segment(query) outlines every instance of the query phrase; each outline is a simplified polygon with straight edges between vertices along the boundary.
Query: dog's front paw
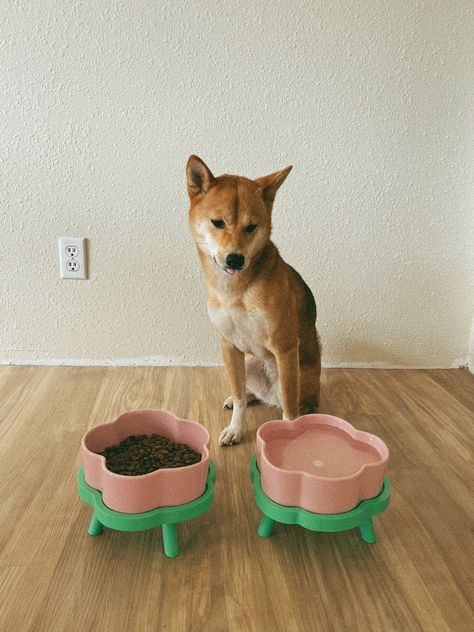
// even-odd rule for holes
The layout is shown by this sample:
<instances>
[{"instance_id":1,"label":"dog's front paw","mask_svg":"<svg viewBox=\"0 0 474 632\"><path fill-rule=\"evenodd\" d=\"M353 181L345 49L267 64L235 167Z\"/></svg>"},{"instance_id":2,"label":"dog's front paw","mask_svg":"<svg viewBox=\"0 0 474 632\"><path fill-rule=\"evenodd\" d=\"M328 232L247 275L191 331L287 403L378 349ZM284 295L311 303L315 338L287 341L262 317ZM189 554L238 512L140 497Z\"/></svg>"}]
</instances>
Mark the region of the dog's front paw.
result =
<instances>
[{"instance_id":1,"label":"dog's front paw","mask_svg":"<svg viewBox=\"0 0 474 632\"><path fill-rule=\"evenodd\" d=\"M235 426L230 425L224 429L221 434L219 438L219 446L228 445L232 445L241 441L243 433L242 433L241 429L235 427Z\"/></svg>"}]
</instances>

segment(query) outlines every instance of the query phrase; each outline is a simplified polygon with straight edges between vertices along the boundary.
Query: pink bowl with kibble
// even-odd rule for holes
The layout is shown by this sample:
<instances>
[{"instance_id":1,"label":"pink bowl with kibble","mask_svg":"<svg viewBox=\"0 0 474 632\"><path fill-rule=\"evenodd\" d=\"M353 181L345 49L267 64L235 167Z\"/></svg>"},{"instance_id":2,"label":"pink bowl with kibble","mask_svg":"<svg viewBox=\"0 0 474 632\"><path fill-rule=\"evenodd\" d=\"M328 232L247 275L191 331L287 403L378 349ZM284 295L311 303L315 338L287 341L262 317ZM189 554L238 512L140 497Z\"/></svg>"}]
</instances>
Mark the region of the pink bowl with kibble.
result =
<instances>
[{"instance_id":1,"label":"pink bowl with kibble","mask_svg":"<svg viewBox=\"0 0 474 632\"><path fill-rule=\"evenodd\" d=\"M199 423L180 418L165 410L153 410L146 409L125 412L111 422L92 427L82 438L81 449L85 481L92 487L102 492L102 500L107 507L118 512L129 513L143 513L160 507L181 505L193 501L204 493L208 474L210 437L206 428ZM115 473L107 469L105 457L99 454L106 448L119 443L131 435L150 435L154 433L164 436L177 443L186 444L201 454L201 460L197 463L177 468L162 468L146 474L135 476L128 476Z\"/></svg>"}]
</instances>

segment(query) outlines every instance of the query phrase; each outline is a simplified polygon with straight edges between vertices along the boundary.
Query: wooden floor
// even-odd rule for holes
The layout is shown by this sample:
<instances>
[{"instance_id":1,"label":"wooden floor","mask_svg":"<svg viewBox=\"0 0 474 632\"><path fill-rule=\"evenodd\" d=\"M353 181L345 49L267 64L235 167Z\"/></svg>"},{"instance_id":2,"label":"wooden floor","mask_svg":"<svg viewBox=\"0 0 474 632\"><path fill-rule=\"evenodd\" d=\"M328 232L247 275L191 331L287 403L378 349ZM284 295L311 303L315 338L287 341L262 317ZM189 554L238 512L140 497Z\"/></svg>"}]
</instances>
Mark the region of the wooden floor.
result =
<instances>
[{"instance_id":1,"label":"wooden floor","mask_svg":"<svg viewBox=\"0 0 474 632\"><path fill-rule=\"evenodd\" d=\"M218 449L216 438L231 414L220 407L228 391L222 368L95 368L1 367L0 372L0 632L82 631L118 632L269 631L296 632L393 631L472 631L474 627L473 467L474 421L474 377L465 371L325 370L322 411L342 416L361 429L378 434L386 441L391 453L392 501L388 511L374 520L379 540L374 546L362 543L356 530L333 534L312 533L296 526L278 526L269 540L256 536L260 515L253 502L248 466L258 425L279 413L260 405L249 410L247 439L239 446ZM174 560L163 557L160 529L130 534L105 530L100 538L86 535L92 509L79 500L75 484L81 436L90 427L113 419L123 409L161 407L205 424L213 434L212 455L217 467L216 501L208 513L179 528L182 553Z\"/></svg>"}]
</instances>

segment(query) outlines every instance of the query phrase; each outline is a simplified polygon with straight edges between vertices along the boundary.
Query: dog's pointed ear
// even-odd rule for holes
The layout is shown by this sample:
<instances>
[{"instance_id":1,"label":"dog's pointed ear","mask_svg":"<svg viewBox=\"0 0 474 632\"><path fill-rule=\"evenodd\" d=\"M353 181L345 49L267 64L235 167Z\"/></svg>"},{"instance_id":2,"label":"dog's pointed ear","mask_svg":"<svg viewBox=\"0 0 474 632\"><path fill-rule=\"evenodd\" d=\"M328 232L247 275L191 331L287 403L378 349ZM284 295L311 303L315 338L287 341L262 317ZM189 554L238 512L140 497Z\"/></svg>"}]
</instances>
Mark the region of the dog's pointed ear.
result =
<instances>
[{"instance_id":1,"label":"dog's pointed ear","mask_svg":"<svg viewBox=\"0 0 474 632\"><path fill-rule=\"evenodd\" d=\"M253 180L261 190L265 202L273 203L277 191L284 181L293 167L289 166L282 170L260 178Z\"/></svg>"},{"instance_id":2,"label":"dog's pointed ear","mask_svg":"<svg viewBox=\"0 0 474 632\"><path fill-rule=\"evenodd\" d=\"M205 163L196 155L191 155L188 159L186 167L186 172L188 192L190 198L207 193L207 192L216 182L216 180L212 173Z\"/></svg>"}]
</instances>

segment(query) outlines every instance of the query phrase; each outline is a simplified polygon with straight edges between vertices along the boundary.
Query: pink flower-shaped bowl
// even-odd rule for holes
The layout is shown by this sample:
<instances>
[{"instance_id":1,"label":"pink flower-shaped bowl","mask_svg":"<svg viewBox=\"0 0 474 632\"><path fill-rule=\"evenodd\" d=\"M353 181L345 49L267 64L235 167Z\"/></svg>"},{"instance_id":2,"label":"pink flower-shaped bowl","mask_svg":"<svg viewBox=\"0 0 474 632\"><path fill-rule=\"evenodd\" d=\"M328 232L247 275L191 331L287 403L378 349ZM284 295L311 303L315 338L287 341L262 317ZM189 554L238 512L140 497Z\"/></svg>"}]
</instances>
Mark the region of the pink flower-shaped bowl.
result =
<instances>
[{"instance_id":1,"label":"pink flower-shaped bowl","mask_svg":"<svg viewBox=\"0 0 474 632\"><path fill-rule=\"evenodd\" d=\"M330 415L312 414L300 417L293 421L274 420L264 423L257 431L257 460L261 475L261 484L266 495L273 501L283 505L300 507L314 513L327 514L343 513L351 510L363 500L377 496L382 489L384 476L388 469L389 453L384 441L372 434L357 430L345 420Z\"/></svg>"},{"instance_id":2,"label":"pink flower-shaped bowl","mask_svg":"<svg viewBox=\"0 0 474 632\"><path fill-rule=\"evenodd\" d=\"M204 493L208 474L210 437L206 428L198 423L178 418L171 413L163 410L136 410L123 413L115 421L91 428L82 438L82 456L85 480L92 487L102 492L103 501L110 509L125 513L142 513L164 506L175 506L195 500ZM105 457L98 454L107 447L117 444L130 435L149 434L157 433L179 443L185 443L203 455L200 462L179 468L163 468L147 474L136 476L127 476L114 473L107 469Z\"/></svg>"}]
</instances>

